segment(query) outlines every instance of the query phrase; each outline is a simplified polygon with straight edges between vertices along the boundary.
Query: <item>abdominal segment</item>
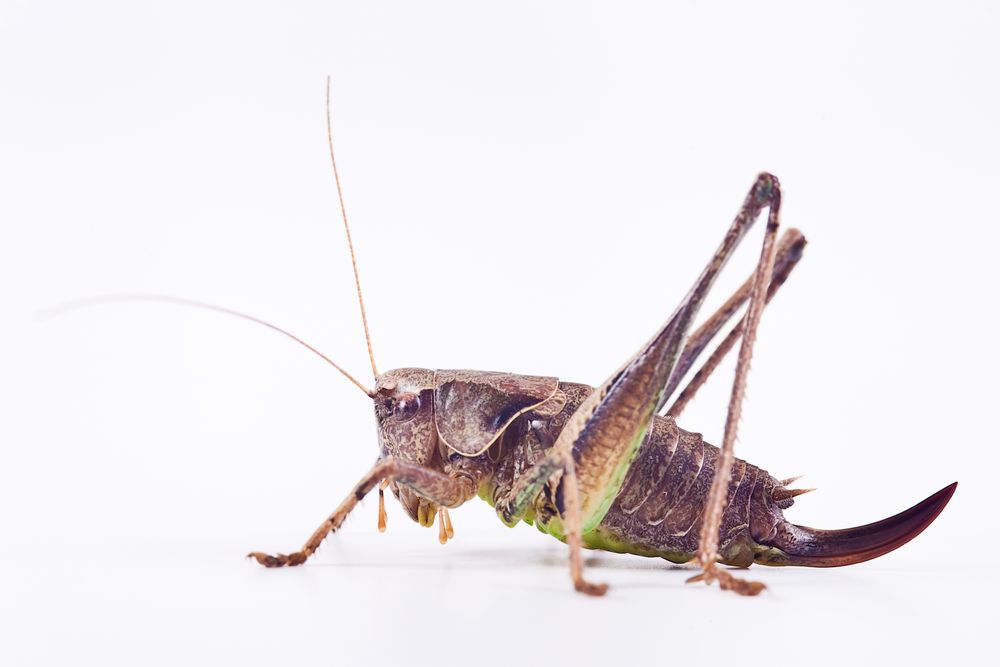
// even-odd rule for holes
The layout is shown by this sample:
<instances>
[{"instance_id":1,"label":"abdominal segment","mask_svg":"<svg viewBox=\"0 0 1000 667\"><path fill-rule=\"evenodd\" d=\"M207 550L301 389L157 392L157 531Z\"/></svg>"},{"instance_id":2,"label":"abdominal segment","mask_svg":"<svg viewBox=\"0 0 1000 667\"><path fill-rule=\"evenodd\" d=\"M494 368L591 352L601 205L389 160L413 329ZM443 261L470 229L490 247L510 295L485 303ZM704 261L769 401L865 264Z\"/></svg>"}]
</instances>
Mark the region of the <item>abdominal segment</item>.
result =
<instances>
[{"instance_id":1,"label":"abdominal segment","mask_svg":"<svg viewBox=\"0 0 1000 667\"><path fill-rule=\"evenodd\" d=\"M584 535L584 544L591 548L649 556L659 556L678 563L691 560L697 552L704 510L715 471L719 450L702 439L701 435L680 429L670 418L656 418L627 475L620 491L608 512L596 529ZM724 563L746 567L753 563L755 542L751 536L761 530L768 531L780 520L780 510L767 501L775 487L781 484L762 469L737 459L734 463L720 535L720 558Z\"/></svg>"}]
</instances>

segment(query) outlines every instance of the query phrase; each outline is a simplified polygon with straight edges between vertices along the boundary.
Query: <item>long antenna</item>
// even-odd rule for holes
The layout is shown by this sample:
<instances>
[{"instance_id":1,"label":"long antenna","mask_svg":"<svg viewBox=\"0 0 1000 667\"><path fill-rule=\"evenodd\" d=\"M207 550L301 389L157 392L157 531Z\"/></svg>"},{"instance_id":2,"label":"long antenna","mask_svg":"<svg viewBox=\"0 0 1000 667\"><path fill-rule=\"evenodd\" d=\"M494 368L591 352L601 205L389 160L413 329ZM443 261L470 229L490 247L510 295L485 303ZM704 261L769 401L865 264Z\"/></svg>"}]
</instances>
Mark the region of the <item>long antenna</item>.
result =
<instances>
[{"instance_id":1,"label":"long antenna","mask_svg":"<svg viewBox=\"0 0 1000 667\"><path fill-rule=\"evenodd\" d=\"M379 375L374 358L371 340L362 293L356 259L347 217L343 194L335 157L333 144L330 105L331 78L327 75L326 88L326 118L329 150L345 231L350 252L354 276L369 357L373 374L377 381Z\"/></svg>"},{"instance_id":2,"label":"long antenna","mask_svg":"<svg viewBox=\"0 0 1000 667\"><path fill-rule=\"evenodd\" d=\"M271 323L251 315L225 307L189 299L157 294L135 293L122 293L86 298L67 302L38 313L39 319L48 319L72 310L106 303L145 301L162 302L196 307L234 316L262 325L284 335L298 343L325 361L370 397L374 396L373 391L367 388L341 367L313 346L291 333Z\"/></svg>"}]
</instances>

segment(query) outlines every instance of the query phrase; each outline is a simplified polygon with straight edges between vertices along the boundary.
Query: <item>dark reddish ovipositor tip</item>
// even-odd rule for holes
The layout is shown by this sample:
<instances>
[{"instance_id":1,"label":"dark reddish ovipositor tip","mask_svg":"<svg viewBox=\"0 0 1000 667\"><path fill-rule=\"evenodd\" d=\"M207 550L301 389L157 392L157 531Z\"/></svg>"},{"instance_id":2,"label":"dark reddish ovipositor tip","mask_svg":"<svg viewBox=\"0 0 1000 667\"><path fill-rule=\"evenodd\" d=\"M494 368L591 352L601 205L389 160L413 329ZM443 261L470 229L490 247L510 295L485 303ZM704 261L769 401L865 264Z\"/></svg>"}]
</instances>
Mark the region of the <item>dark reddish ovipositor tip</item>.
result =
<instances>
[{"instance_id":1,"label":"dark reddish ovipositor tip","mask_svg":"<svg viewBox=\"0 0 1000 667\"><path fill-rule=\"evenodd\" d=\"M768 543L785 555L785 562L776 561L768 564L783 564L816 567L835 567L856 564L882 556L904 545L925 530L945 508L959 484L954 482L912 507L891 517L867 525L837 530L825 530L790 524L785 524Z\"/></svg>"}]
</instances>

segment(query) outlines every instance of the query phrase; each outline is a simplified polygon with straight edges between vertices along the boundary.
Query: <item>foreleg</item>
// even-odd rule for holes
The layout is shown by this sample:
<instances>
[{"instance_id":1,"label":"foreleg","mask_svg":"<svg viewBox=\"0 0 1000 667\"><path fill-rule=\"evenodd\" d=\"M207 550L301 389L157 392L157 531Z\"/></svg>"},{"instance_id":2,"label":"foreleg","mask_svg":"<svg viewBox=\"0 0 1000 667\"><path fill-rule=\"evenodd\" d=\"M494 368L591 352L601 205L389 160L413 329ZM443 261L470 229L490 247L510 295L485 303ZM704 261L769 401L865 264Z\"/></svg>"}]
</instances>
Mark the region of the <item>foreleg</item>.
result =
<instances>
[{"instance_id":1,"label":"foreleg","mask_svg":"<svg viewBox=\"0 0 1000 667\"><path fill-rule=\"evenodd\" d=\"M260 552L253 552L247 555L266 567L296 566L304 563L317 549L323 540L332 532L338 530L347 516L364 497L383 480L389 480L411 488L419 495L428 499L442 507L457 507L475 495L475 485L470 478L463 476L452 477L439 471L400 461L388 457L381 460L357 483L352 491L336 509L316 530L300 550L290 554L271 555Z\"/></svg>"}]
</instances>

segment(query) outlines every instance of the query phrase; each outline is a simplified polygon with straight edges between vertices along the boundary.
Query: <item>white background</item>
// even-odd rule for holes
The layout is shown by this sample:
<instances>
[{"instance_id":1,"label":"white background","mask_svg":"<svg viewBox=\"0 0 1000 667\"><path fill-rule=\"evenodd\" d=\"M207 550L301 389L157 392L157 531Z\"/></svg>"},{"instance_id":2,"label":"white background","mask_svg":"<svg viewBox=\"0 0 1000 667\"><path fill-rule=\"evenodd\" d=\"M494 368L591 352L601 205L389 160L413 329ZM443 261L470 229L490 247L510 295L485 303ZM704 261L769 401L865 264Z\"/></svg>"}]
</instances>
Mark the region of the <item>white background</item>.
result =
<instances>
[{"instance_id":1,"label":"white background","mask_svg":"<svg viewBox=\"0 0 1000 667\"><path fill-rule=\"evenodd\" d=\"M0 9L0 448L0 664L31 664L534 664L783 662L834 663L977 661L996 594L997 351L998 11L993 3L838 3L823 10L790 3L302 3L58 3L5 1ZM369 499L305 568L269 572L241 558L248 550L295 550L377 456L368 400L327 366L274 332L213 313L155 304L102 306L39 322L34 313L69 299L112 292L157 292L201 299L248 311L292 329L371 382L325 144L323 89L327 73L333 80L335 137L379 365L508 370L599 383L662 323L715 247L758 171L772 170L784 185L783 220L810 238L805 259L764 316L737 453L783 477L807 472L803 485L820 487L788 513L797 523L831 528L864 523L898 512L956 479L960 488L940 519L910 545L877 561L839 570L753 569L770 591L754 600L683 584L690 573L640 558L591 553L590 577L612 585L606 599L587 599L571 592L562 545L524 525L509 531L478 501L453 513L457 538L445 548L391 505L388 535L375 533L375 499ZM730 364L692 405L681 424L720 441ZM727 271L710 308L749 273L761 236L758 228Z\"/></svg>"}]
</instances>

